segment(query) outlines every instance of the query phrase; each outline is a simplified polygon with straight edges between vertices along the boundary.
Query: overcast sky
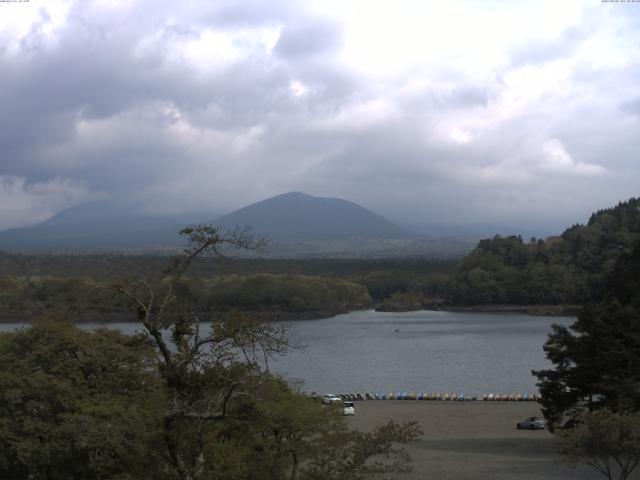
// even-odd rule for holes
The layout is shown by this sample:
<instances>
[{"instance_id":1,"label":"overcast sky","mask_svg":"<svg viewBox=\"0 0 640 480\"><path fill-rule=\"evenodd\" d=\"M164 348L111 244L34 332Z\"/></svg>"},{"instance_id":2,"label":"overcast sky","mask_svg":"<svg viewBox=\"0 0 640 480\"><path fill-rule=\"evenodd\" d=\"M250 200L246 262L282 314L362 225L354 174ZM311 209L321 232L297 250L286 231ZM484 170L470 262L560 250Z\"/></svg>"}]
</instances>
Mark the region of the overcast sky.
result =
<instances>
[{"instance_id":1,"label":"overcast sky","mask_svg":"<svg viewBox=\"0 0 640 480\"><path fill-rule=\"evenodd\" d=\"M640 3L559 0L505 1L377 1L373 0L269 1L126 0L1 2L0 7L0 229L34 223L74 204L93 198L124 198L155 211L207 210L225 212L288 190L347 198L398 221L491 222L552 227L585 220L591 211L640 194Z\"/></svg>"}]
</instances>

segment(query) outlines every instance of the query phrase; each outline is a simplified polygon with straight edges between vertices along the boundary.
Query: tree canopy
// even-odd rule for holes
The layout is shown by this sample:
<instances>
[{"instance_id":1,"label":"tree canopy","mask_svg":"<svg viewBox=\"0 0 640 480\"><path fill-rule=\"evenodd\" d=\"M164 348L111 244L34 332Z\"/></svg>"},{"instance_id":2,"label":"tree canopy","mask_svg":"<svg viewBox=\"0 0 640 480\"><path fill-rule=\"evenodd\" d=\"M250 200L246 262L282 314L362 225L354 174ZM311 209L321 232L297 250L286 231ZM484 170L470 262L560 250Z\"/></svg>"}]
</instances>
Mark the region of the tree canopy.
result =
<instances>
[{"instance_id":1,"label":"tree canopy","mask_svg":"<svg viewBox=\"0 0 640 480\"><path fill-rule=\"evenodd\" d=\"M640 410L640 319L640 242L637 242L631 253L620 255L609 277L606 290L601 301L585 305L574 324L569 327L555 325L544 347L547 356L554 365L553 369L534 372L538 377L544 412L552 427L562 427L566 422L570 425L578 414L585 408L593 410L605 407L614 411L629 410Z\"/></svg>"},{"instance_id":2,"label":"tree canopy","mask_svg":"<svg viewBox=\"0 0 640 480\"><path fill-rule=\"evenodd\" d=\"M575 466L579 463L584 463L592 467L609 480L624 480L629 479L640 462L640 412L613 412L607 409L602 409L591 412L586 411L581 413L574 428L564 431L560 436L560 452L565 462Z\"/></svg>"},{"instance_id":3,"label":"tree canopy","mask_svg":"<svg viewBox=\"0 0 640 480\"><path fill-rule=\"evenodd\" d=\"M162 473L163 455L158 447L162 444L161 428L162 385L157 374L151 367L155 362L155 353L152 344L142 336L126 336L111 330L89 332L78 329L65 320L49 320L36 321L30 329L0 334L0 363L4 366L0 371L0 477L6 479L55 479L146 478Z\"/></svg>"},{"instance_id":4,"label":"tree canopy","mask_svg":"<svg viewBox=\"0 0 640 480\"><path fill-rule=\"evenodd\" d=\"M634 244L640 237L640 199L633 198L614 207L594 213L586 225L575 225L567 230L559 237L551 237L545 240L532 238L528 242L518 236L496 237L479 242L475 250L461 261L450 281L447 290L447 300L454 304L509 304L524 305L547 304L582 304L604 296L607 281L619 256L630 252Z\"/></svg>"},{"instance_id":5,"label":"tree canopy","mask_svg":"<svg viewBox=\"0 0 640 480\"><path fill-rule=\"evenodd\" d=\"M324 479L365 478L373 474L406 471L411 461L399 444L416 439L421 431L414 422L401 425L391 422L367 433L350 430L335 407L326 407L299 392L268 370L269 356L283 354L290 348L284 327L276 323L266 323L246 313L231 311L205 322L183 294L185 275L195 258L209 254L218 255L221 246L258 247L244 232L225 234L214 227L202 226L182 231L189 241L183 256L175 260L159 279L142 278L138 280L103 284L104 290L118 294L139 318L145 335L128 337L106 330L85 332L64 321L37 322L30 330L0 334L0 359L6 367L0 375L0 477L11 479L136 479L153 478L184 480Z\"/></svg>"}]
</instances>

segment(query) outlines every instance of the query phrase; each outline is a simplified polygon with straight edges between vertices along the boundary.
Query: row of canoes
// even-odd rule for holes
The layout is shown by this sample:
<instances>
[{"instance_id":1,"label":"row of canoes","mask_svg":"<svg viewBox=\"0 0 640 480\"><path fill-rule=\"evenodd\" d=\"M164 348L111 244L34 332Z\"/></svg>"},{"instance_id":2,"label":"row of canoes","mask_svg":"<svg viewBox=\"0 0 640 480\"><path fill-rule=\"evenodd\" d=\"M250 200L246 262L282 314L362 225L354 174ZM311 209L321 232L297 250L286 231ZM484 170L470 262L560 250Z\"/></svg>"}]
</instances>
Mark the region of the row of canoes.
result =
<instances>
[{"instance_id":1,"label":"row of canoes","mask_svg":"<svg viewBox=\"0 0 640 480\"><path fill-rule=\"evenodd\" d=\"M494 394L492 393L487 395L483 395L482 400L487 401L538 401L542 398L540 394L531 394L527 393L523 394Z\"/></svg>"},{"instance_id":2,"label":"row of canoes","mask_svg":"<svg viewBox=\"0 0 640 480\"><path fill-rule=\"evenodd\" d=\"M533 394L529 393L521 394L496 394L492 393L483 395L481 397L473 396L467 396L462 393L457 394L443 393L431 393L401 392L391 392L387 393L343 393L336 395L343 400L355 401L362 400L421 400L444 401L475 401L479 400L486 401L539 401L541 397L539 394Z\"/></svg>"}]
</instances>

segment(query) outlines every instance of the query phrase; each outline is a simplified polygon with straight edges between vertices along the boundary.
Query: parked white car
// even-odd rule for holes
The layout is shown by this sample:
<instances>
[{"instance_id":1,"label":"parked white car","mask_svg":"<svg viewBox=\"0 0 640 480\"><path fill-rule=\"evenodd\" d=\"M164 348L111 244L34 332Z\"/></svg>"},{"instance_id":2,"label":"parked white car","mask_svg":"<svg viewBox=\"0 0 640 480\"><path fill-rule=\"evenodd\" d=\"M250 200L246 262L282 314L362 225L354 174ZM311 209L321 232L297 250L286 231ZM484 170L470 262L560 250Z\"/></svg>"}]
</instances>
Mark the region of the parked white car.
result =
<instances>
[{"instance_id":1,"label":"parked white car","mask_svg":"<svg viewBox=\"0 0 640 480\"><path fill-rule=\"evenodd\" d=\"M322 403L328 405L343 401L340 398L334 394L326 394L322 395Z\"/></svg>"},{"instance_id":2,"label":"parked white car","mask_svg":"<svg viewBox=\"0 0 640 480\"><path fill-rule=\"evenodd\" d=\"M344 408L343 415L347 416L348 415L352 416L355 415L355 410L354 403L349 401L345 402L344 403Z\"/></svg>"},{"instance_id":3,"label":"parked white car","mask_svg":"<svg viewBox=\"0 0 640 480\"><path fill-rule=\"evenodd\" d=\"M523 429L540 430L545 429L546 423L544 419L537 417L530 417L525 420L517 423L517 429Z\"/></svg>"}]
</instances>

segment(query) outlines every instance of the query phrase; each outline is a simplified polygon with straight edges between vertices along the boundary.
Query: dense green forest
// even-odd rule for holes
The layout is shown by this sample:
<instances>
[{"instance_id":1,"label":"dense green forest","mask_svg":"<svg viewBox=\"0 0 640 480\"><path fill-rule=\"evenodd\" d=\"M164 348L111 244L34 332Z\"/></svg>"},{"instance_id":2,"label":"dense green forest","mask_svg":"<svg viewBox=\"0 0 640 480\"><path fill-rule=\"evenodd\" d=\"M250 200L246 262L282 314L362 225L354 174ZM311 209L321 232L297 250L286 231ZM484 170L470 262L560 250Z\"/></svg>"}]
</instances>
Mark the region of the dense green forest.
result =
<instances>
[{"instance_id":1,"label":"dense green forest","mask_svg":"<svg viewBox=\"0 0 640 480\"><path fill-rule=\"evenodd\" d=\"M554 325L544 349L554 368L537 372L545 415L553 427L562 428L565 423L572 425L586 400L590 410L604 408L640 412L640 392L638 388L640 377L640 242L637 241L631 253L622 254L615 263L605 282L603 296L598 300L586 302L571 326Z\"/></svg>"},{"instance_id":2,"label":"dense green forest","mask_svg":"<svg viewBox=\"0 0 640 480\"><path fill-rule=\"evenodd\" d=\"M640 199L631 199L612 208L599 211L593 214L586 225L575 225L568 229L559 237L552 237L545 240L532 238L528 242L519 237L497 237L481 241L475 250L459 263L447 286L447 302L453 304L515 304L520 305L553 304L579 304L602 296L605 283L620 255L631 252L634 241L640 238Z\"/></svg>"},{"instance_id":3,"label":"dense green forest","mask_svg":"<svg viewBox=\"0 0 640 480\"><path fill-rule=\"evenodd\" d=\"M200 258L195 260L188 277L181 285L183 296L200 311L224 311L233 308L307 318L333 314L351 309L369 308L398 293L419 291L429 297L443 294L448 276L456 262L416 258L412 259L350 260L338 259L316 260L230 259ZM94 319L97 315L108 320L121 320L123 313L122 302L109 293L99 288L100 284L116 280L126 282L133 272L139 278L160 278L169 260L168 256L136 255L22 255L0 253L0 313L5 319L28 318L56 310L73 313L76 318Z\"/></svg>"},{"instance_id":4,"label":"dense green forest","mask_svg":"<svg viewBox=\"0 0 640 480\"><path fill-rule=\"evenodd\" d=\"M190 270L190 277L210 277L229 274L246 275L261 273L286 274L299 274L315 276L329 276L373 282L388 274L394 277L394 282L402 284L409 281L407 277L450 272L456 264L456 260L433 259L424 257L389 259L300 259L240 258L231 256L226 258L196 258ZM43 254L33 255L9 253L0 251L0 276L55 276L78 277L84 276L99 280L118 278L155 276L166 269L169 256L163 255L103 254ZM397 273L402 275L405 279L398 279Z\"/></svg>"},{"instance_id":5,"label":"dense green forest","mask_svg":"<svg viewBox=\"0 0 640 480\"><path fill-rule=\"evenodd\" d=\"M233 309L248 311L260 311L266 315L272 312L280 315L293 314L304 317L311 316L325 316L354 309L371 308L372 301L365 287L348 281L326 277L294 275L254 274L246 276L230 275L213 278L185 278L180 287L181 305L189 305L189 309L202 313L227 311ZM0 311L6 318L35 317L55 311L64 313L80 320L125 320L134 318L126 308L126 302L89 277L32 277L10 277L0 278ZM163 281L155 280L150 284L159 285Z\"/></svg>"}]
</instances>

